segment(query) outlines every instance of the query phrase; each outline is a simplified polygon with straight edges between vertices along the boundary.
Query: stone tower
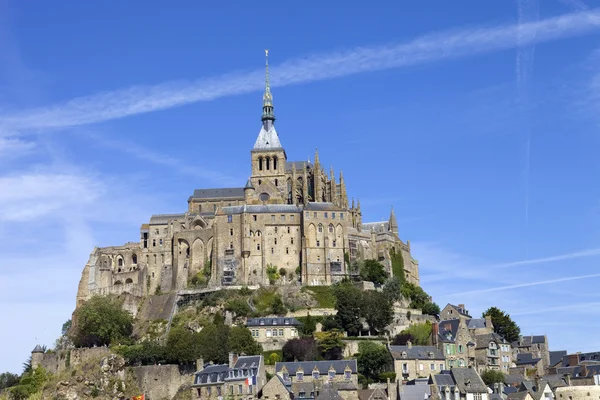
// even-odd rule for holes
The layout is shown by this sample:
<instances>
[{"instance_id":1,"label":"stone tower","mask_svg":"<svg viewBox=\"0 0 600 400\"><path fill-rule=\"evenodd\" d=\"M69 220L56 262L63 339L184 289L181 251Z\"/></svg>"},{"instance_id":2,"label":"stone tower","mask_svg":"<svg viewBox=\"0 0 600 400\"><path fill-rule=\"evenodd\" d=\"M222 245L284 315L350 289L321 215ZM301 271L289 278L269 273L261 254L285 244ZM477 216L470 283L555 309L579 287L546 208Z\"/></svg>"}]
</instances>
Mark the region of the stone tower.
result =
<instances>
[{"instance_id":1,"label":"stone tower","mask_svg":"<svg viewBox=\"0 0 600 400\"><path fill-rule=\"evenodd\" d=\"M32 369L34 369L41 365L44 355L44 351L40 345L39 344L34 347L31 353L31 363Z\"/></svg>"}]
</instances>

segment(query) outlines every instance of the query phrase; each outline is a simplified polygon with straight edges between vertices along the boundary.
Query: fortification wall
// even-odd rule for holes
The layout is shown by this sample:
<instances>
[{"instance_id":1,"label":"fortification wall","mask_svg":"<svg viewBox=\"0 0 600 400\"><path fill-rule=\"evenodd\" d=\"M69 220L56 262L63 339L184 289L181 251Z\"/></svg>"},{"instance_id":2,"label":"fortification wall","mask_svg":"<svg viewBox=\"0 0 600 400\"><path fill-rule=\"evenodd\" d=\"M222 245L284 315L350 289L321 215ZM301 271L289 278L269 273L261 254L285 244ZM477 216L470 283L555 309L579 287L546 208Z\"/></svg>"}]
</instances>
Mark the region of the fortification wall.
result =
<instances>
[{"instance_id":1,"label":"fortification wall","mask_svg":"<svg viewBox=\"0 0 600 400\"><path fill-rule=\"evenodd\" d=\"M64 371L71 367L77 367L77 366L94 360L98 360L110 354L110 351L108 347L95 347L93 348L77 348L66 350L58 351L54 353L45 353L41 361L41 365L49 372L56 374Z\"/></svg>"},{"instance_id":2,"label":"fortification wall","mask_svg":"<svg viewBox=\"0 0 600 400\"><path fill-rule=\"evenodd\" d=\"M180 390L188 390L193 382L193 371L183 371L176 365L152 365L150 366L144 366L134 367L133 370L138 382L140 389L142 389L147 399L172 399Z\"/></svg>"},{"instance_id":3,"label":"fortification wall","mask_svg":"<svg viewBox=\"0 0 600 400\"><path fill-rule=\"evenodd\" d=\"M299 310L292 312L288 312L285 317L305 317L309 314L312 316L320 316L335 315L337 312L337 310L330 308L313 308L309 309L305 309Z\"/></svg>"}]
</instances>

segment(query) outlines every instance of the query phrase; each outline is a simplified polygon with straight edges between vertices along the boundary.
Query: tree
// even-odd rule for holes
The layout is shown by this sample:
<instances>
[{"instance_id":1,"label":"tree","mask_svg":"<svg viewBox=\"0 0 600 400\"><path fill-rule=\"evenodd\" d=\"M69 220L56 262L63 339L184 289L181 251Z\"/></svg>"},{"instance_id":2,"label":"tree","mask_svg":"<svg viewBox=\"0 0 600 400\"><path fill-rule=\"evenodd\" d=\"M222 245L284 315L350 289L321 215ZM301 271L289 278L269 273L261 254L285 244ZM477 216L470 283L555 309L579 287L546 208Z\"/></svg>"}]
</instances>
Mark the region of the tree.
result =
<instances>
[{"instance_id":1,"label":"tree","mask_svg":"<svg viewBox=\"0 0 600 400\"><path fill-rule=\"evenodd\" d=\"M204 361L212 361L215 363L227 363L229 358L229 347L228 349L230 329L227 325L221 324L209 324L202 329L198 334L197 339L200 348L199 352Z\"/></svg>"},{"instance_id":2,"label":"tree","mask_svg":"<svg viewBox=\"0 0 600 400\"><path fill-rule=\"evenodd\" d=\"M388 274L385 270L384 265L373 259L369 259L364 261L360 271L361 278L366 281L370 281L376 284L383 284L386 280L388 278Z\"/></svg>"},{"instance_id":3,"label":"tree","mask_svg":"<svg viewBox=\"0 0 600 400\"><path fill-rule=\"evenodd\" d=\"M356 336L362 328L362 325L359 319L361 315L362 301L362 291L348 282L344 282L334 286L333 290L336 301L335 307L337 311L335 318L339 325L352 336Z\"/></svg>"},{"instance_id":4,"label":"tree","mask_svg":"<svg viewBox=\"0 0 600 400\"><path fill-rule=\"evenodd\" d=\"M82 304L75 312L75 324L71 330L72 334L71 339L76 347L86 347L107 345L125 341L129 338L132 332L132 326L133 318L131 314L122 308L122 303L116 297L110 296L94 296L89 300Z\"/></svg>"},{"instance_id":5,"label":"tree","mask_svg":"<svg viewBox=\"0 0 600 400\"><path fill-rule=\"evenodd\" d=\"M408 328L401 331L401 335L410 335L412 344L417 345L426 345L430 344L430 341L432 330L431 324L428 320L424 323L412 324Z\"/></svg>"},{"instance_id":6,"label":"tree","mask_svg":"<svg viewBox=\"0 0 600 400\"><path fill-rule=\"evenodd\" d=\"M62 335L66 335L70 329L72 325L72 320L70 319L63 323L62 327L61 332Z\"/></svg>"},{"instance_id":7,"label":"tree","mask_svg":"<svg viewBox=\"0 0 600 400\"><path fill-rule=\"evenodd\" d=\"M14 386L19 383L19 375L8 372L3 372L5 373L0 374L0 391L7 388Z\"/></svg>"},{"instance_id":8,"label":"tree","mask_svg":"<svg viewBox=\"0 0 600 400\"><path fill-rule=\"evenodd\" d=\"M190 364L196 361L200 356L201 348L199 344L199 335L183 327L175 327L170 330L167 340L166 347L166 353L168 360L175 361L181 364Z\"/></svg>"},{"instance_id":9,"label":"tree","mask_svg":"<svg viewBox=\"0 0 600 400\"><path fill-rule=\"evenodd\" d=\"M494 332L498 334L508 341L513 342L518 340L520 335L520 329L515 322L511 319L510 315L496 307L490 307L483 313L482 317L490 316L492 323L494 327Z\"/></svg>"},{"instance_id":10,"label":"tree","mask_svg":"<svg viewBox=\"0 0 600 400\"><path fill-rule=\"evenodd\" d=\"M401 288L402 283L398 277L394 276L387 281L383 289L383 293L387 296L390 301L393 302L398 301L402 299Z\"/></svg>"},{"instance_id":11,"label":"tree","mask_svg":"<svg viewBox=\"0 0 600 400\"><path fill-rule=\"evenodd\" d=\"M40 366L22 374L18 385L13 386L9 389L10 395L9 397L14 400L24 400L30 398L30 396L40 391L48 380L48 375L46 371L43 367Z\"/></svg>"},{"instance_id":12,"label":"tree","mask_svg":"<svg viewBox=\"0 0 600 400\"><path fill-rule=\"evenodd\" d=\"M300 332L302 335L309 336L313 334L315 332L316 328L316 322L315 318L310 315L310 313L308 313L306 317L302 320L302 324L300 327Z\"/></svg>"},{"instance_id":13,"label":"tree","mask_svg":"<svg viewBox=\"0 0 600 400\"><path fill-rule=\"evenodd\" d=\"M315 339L311 337L304 337L302 338L295 338L287 341L282 350L282 359L287 362L294 361L309 361L319 359L319 352L317 343Z\"/></svg>"},{"instance_id":14,"label":"tree","mask_svg":"<svg viewBox=\"0 0 600 400\"><path fill-rule=\"evenodd\" d=\"M249 305L245 299L241 298L235 298L228 301L225 306L225 310L232 312L238 317L247 317L251 315L252 311Z\"/></svg>"},{"instance_id":15,"label":"tree","mask_svg":"<svg viewBox=\"0 0 600 400\"><path fill-rule=\"evenodd\" d=\"M280 315L284 315L287 313L287 309L284 304L280 295L275 295L272 302L271 307L273 314Z\"/></svg>"},{"instance_id":16,"label":"tree","mask_svg":"<svg viewBox=\"0 0 600 400\"><path fill-rule=\"evenodd\" d=\"M239 354L254 355L258 355L262 354L263 350L261 345L256 342L252 336L251 331L244 327L236 326L230 329L228 341L229 352L233 352Z\"/></svg>"},{"instance_id":17,"label":"tree","mask_svg":"<svg viewBox=\"0 0 600 400\"><path fill-rule=\"evenodd\" d=\"M384 371L388 364L392 361L390 355L385 346L372 341L367 341L359 343L359 352L357 357L358 371L366 377L368 383L377 379L378 375Z\"/></svg>"},{"instance_id":18,"label":"tree","mask_svg":"<svg viewBox=\"0 0 600 400\"><path fill-rule=\"evenodd\" d=\"M431 315L435 316L440 314L440 308L436 303L432 302L428 302L423 305L421 309L423 313L424 314Z\"/></svg>"},{"instance_id":19,"label":"tree","mask_svg":"<svg viewBox=\"0 0 600 400\"><path fill-rule=\"evenodd\" d=\"M408 341L409 341L413 342L414 340L413 336L411 334L407 333L401 333L399 334L398 334L392 339L391 344L394 345L398 345L402 346L406 345Z\"/></svg>"},{"instance_id":20,"label":"tree","mask_svg":"<svg viewBox=\"0 0 600 400\"><path fill-rule=\"evenodd\" d=\"M381 334L386 326L392 322L393 318L393 313L392 304L387 295L382 292L373 291L363 292L363 305L362 314L369 326L369 330L370 334L376 333Z\"/></svg>"},{"instance_id":21,"label":"tree","mask_svg":"<svg viewBox=\"0 0 600 400\"><path fill-rule=\"evenodd\" d=\"M315 334L318 344L318 348L320 352L322 357L326 360L338 360L342 359L342 355L344 347L345 346L342 340L343 334L340 330L332 330L331 331L319 332Z\"/></svg>"},{"instance_id":22,"label":"tree","mask_svg":"<svg viewBox=\"0 0 600 400\"><path fill-rule=\"evenodd\" d=\"M328 315L323 318L322 323L322 330L325 331L329 331L335 329L341 329L341 327L338 322L333 315Z\"/></svg>"},{"instance_id":23,"label":"tree","mask_svg":"<svg viewBox=\"0 0 600 400\"><path fill-rule=\"evenodd\" d=\"M481 377L484 382L487 386L493 385L495 383L505 383L506 376L503 372L496 370L486 370L481 373Z\"/></svg>"}]
</instances>

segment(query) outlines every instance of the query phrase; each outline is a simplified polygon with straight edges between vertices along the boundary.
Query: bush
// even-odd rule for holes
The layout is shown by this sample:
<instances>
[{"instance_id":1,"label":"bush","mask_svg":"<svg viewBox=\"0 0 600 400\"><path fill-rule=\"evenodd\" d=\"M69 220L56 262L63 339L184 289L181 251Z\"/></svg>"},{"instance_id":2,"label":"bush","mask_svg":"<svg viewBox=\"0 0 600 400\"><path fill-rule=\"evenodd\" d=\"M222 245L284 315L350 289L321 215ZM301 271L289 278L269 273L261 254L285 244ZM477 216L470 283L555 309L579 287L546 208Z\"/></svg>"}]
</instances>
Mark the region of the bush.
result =
<instances>
[{"instance_id":1,"label":"bush","mask_svg":"<svg viewBox=\"0 0 600 400\"><path fill-rule=\"evenodd\" d=\"M121 301L114 297L94 296L77 309L75 313L75 324L73 325L71 339L75 346L82 347L102 346L127 341L132 332L133 316L127 311L123 310Z\"/></svg>"},{"instance_id":2,"label":"bush","mask_svg":"<svg viewBox=\"0 0 600 400\"><path fill-rule=\"evenodd\" d=\"M363 265L360 271L361 278L366 281L370 281L376 284L382 284L388 279L388 275L383 264L382 264L375 260L365 260Z\"/></svg>"},{"instance_id":3,"label":"bush","mask_svg":"<svg viewBox=\"0 0 600 400\"><path fill-rule=\"evenodd\" d=\"M281 277L285 277L287 275L287 271L283 268L280 268L279 270L279 274Z\"/></svg>"},{"instance_id":4,"label":"bush","mask_svg":"<svg viewBox=\"0 0 600 400\"><path fill-rule=\"evenodd\" d=\"M235 298L228 301L225 306L225 310L235 313L239 317L247 317L251 315L252 311L246 300L241 298Z\"/></svg>"},{"instance_id":5,"label":"bush","mask_svg":"<svg viewBox=\"0 0 600 400\"><path fill-rule=\"evenodd\" d=\"M394 372L383 372L379 374L377 379L378 379L379 382L387 382L388 378L390 381L391 382L395 382L396 378L396 373Z\"/></svg>"},{"instance_id":6,"label":"bush","mask_svg":"<svg viewBox=\"0 0 600 400\"><path fill-rule=\"evenodd\" d=\"M276 266L272 266L273 265L267 265L267 274L269 281L269 282L273 286L280 277L280 275L278 271Z\"/></svg>"},{"instance_id":7,"label":"bush","mask_svg":"<svg viewBox=\"0 0 600 400\"><path fill-rule=\"evenodd\" d=\"M274 351L269 351L263 352L263 355L265 362L266 365L275 365L276 362L279 362L283 360L282 355L282 351L280 350L272 350Z\"/></svg>"}]
</instances>

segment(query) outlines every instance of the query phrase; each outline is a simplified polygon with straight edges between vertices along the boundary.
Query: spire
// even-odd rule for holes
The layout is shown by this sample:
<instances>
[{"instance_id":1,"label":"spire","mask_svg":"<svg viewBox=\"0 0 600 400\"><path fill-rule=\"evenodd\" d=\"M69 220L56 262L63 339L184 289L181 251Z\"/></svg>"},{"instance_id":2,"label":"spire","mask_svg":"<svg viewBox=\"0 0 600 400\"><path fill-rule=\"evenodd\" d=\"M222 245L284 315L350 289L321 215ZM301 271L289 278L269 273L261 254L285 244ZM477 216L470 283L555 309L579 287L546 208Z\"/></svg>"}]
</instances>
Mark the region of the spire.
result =
<instances>
[{"instance_id":1,"label":"spire","mask_svg":"<svg viewBox=\"0 0 600 400\"><path fill-rule=\"evenodd\" d=\"M316 149L315 154L315 159L314 163L315 167L321 166L320 165L319 157L318 153L318 149Z\"/></svg>"},{"instance_id":2,"label":"spire","mask_svg":"<svg viewBox=\"0 0 600 400\"><path fill-rule=\"evenodd\" d=\"M275 119L273 111L273 99L270 87L270 83L268 61L268 55L269 49L265 50L266 62L265 69L266 67L265 84L265 91L263 95L263 108L262 117L263 125L266 131L269 131L273 125Z\"/></svg>"},{"instance_id":3,"label":"spire","mask_svg":"<svg viewBox=\"0 0 600 400\"><path fill-rule=\"evenodd\" d=\"M389 230L397 235L398 233L398 226L396 217L393 206L392 206L389 219L389 226L388 228Z\"/></svg>"}]
</instances>

